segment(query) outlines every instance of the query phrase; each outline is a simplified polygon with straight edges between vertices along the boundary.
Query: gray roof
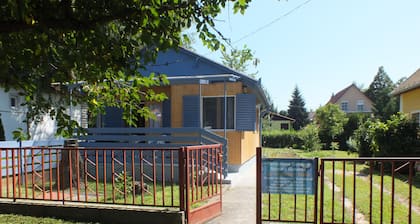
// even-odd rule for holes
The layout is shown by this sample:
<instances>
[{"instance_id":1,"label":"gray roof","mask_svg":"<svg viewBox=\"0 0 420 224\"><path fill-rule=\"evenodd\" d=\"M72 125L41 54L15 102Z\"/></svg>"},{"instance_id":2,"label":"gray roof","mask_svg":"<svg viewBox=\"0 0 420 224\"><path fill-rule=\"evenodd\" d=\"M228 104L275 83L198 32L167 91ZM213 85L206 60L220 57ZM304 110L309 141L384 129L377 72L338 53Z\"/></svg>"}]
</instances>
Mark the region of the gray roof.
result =
<instances>
[{"instance_id":1,"label":"gray roof","mask_svg":"<svg viewBox=\"0 0 420 224\"><path fill-rule=\"evenodd\" d=\"M407 79L394 89L391 93L393 95L397 95L410 91L414 89L420 88L420 69L419 69L414 73Z\"/></svg>"}]
</instances>

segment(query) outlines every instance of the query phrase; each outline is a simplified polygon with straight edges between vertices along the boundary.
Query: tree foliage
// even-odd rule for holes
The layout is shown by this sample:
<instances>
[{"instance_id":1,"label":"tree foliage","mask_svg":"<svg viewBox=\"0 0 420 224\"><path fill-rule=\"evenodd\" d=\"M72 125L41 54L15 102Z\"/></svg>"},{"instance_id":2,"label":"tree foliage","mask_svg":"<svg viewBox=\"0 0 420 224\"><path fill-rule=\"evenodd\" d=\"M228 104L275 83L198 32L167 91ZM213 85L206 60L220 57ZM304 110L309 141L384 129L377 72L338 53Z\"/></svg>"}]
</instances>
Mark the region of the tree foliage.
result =
<instances>
[{"instance_id":1,"label":"tree foliage","mask_svg":"<svg viewBox=\"0 0 420 224\"><path fill-rule=\"evenodd\" d=\"M372 155L377 157L388 156L414 156L418 149L419 141L419 137L418 135L419 129L418 125L414 122L405 114L399 113L390 116L392 117L386 121L374 120L368 120L356 130L352 138L354 139L360 156L370 156Z\"/></svg>"},{"instance_id":2,"label":"tree foliage","mask_svg":"<svg viewBox=\"0 0 420 224\"><path fill-rule=\"evenodd\" d=\"M325 144L325 148L329 148L332 142L336 140L339 135L344 132L344 126L348 123L348 119L345 113L340 109L338 105L334 104L328 104L324 106L317 109L315 113L315 122L319 128L319 135L321 142Z\"/></svg>"},{"instance_id":3,"label":"tree foliage","mask_svg":"<svg viewBox=\"0 0 420 224\"><path fill-rule=\"evenodd\" d=\"M357 129L365 122L370 118L370 114L364 113L349 113L347 114L348 122L344 125L343 132L337 137L340 146L339 148L343 150L348 149L352 150L348 144L348 141Z\"/></svg>"},{"instance_id":4,"label":"tree foliage","mask_svg":"<svg viewBox=\"0 0 420 224\"><path fill-rule=\"evenodd\" d=\"M317 126L314 124L313 123L306 125L301 131L300 129L299 135L303 143L302 146L304 150L309 151L316 151L321 149L322 147L321 142L319 136L319 130Z\"/></svg>"},{"instance_id":5,"label":"tree foliage","mask_svg":"<svg viewBox=\"0 0 420 224\"><path fill-rule=\"evenodd\" d=\"M304 99L303 99L298 87L296 85L292 94L292 98L290 101L287 113L288 113L288 116L296 120L293 124L293 127L296 131L301 129L309 123L308 114L307 109L306 111L305 104Z\"/></svg>"},{"instance_id":6,"label":"tree foliage","mask_svg":"<svg viewBox=\"0 0 420 224\"><path fill-rule=\"evenodd\" d=\"M194 25L199 37L208 48L217 49L223 46L219 40L221 33L215 28L214 19L229 0L211 1L189 1L121 0L117 1L47 0L7 0L0 3L0 86L7 90L13 88L19 90L25 97L25 104L28 108L28 122L37 120L43 114L48 114L57 120L58 134L69 135L73 133L73 129L78 127L77 123L71 120L66 107L87 102L91 113L103 112L104 106L114 106L124 109L124 116L129 124L134 125L138 116L129 116L129 112L140 116L153 116L147 107L143 107L142 101L161 101L166 98L164 94L154 92L151 87L169 83L163 74L141 74L142 69L145 64L153 61L159 51L179 46L183 38L189 38L181 35L181 31ZM237 0L232 4L235 12L243 13L251 0Z\"/></svg>"},{"instance_id":7,"label":"tree foliage","mask_svg":"<svg viewBox=\"0 0 420 224\"><path fill-rule=\"evenodd\" d=\"M387 120L390 116L398 111L398 102L396 98L391 96L390 94L395 87L395 85L387 74L382 66L380 66L376 75L375 75L374 79L365 93L373 102L374 106L373 110L376 117L382 120Z\"/></svg>"},{"instance_id":8,"label":"tree foliage","mask_svg":"<svg viewBox=\"0 0 420 224\"><path fill-rule=\"evenodd\" d=\"M251 62L255 67L259 64L259 59L254 56L254 54L251 49L244 45L243 49L239 49L235 48L231 49L229 53L224 50L220 51L222 52L222 63L227 66L237 71L246 74L248 74L250 77L255 78L257 73L258 72L250 73L249 74L248 67Z\"/></svg>"}]
</instances>

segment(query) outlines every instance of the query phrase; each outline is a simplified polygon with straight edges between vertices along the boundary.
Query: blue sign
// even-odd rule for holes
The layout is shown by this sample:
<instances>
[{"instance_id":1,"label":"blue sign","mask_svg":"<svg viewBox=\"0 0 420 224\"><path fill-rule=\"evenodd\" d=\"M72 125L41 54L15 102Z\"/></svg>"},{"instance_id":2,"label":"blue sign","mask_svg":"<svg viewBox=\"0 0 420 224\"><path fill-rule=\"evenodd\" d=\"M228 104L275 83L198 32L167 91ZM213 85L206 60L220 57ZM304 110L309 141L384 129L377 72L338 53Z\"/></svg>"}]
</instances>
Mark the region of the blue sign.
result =
<instances>
[{"instance_id":1,"label":"blue sign","mask_svg":"<svg viewBox=\"0 0 420 224\"><path fill-rule=\"evenodd\" d=\"M316 191L316 187L315 183L317 176L316 159L298 159L266 158L262 158L262 192L265 193L290 194L314 194Z\"/></svg>"}]
</instances>

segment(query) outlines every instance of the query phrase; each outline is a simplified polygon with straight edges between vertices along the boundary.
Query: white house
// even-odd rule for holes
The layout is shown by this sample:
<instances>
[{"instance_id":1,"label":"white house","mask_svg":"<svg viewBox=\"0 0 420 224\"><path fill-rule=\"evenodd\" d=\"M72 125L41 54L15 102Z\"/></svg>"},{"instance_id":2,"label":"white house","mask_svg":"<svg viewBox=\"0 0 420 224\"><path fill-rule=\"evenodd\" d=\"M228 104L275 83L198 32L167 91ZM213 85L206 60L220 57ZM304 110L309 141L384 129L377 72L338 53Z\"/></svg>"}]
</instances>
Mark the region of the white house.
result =
<instances>
[{"instance_id":1,"label":"white house","mask_svg":"<svg viewBox=\"0 0 420 224\"><path fill-rule=\"evenodd\" d=\"M32 140L44 140L56 138L55 135L57 127L56 125L56 121L52 119L49 115L44 115L41 120L37 125L33 121L29 125L25 122L27 110L26 106L20 106L24 101L24 96L21 96L18 91L12 89L6 92L4 88L0 88L0 112L4 130L5 134L5 140L8 141L13 140L12 132L20 127L25 133L28 129ZM82 119L81 106L73 106L72 108L67 110L68 113L72 112L72 118L80 123Z\"/></svg>"}]
</instances>

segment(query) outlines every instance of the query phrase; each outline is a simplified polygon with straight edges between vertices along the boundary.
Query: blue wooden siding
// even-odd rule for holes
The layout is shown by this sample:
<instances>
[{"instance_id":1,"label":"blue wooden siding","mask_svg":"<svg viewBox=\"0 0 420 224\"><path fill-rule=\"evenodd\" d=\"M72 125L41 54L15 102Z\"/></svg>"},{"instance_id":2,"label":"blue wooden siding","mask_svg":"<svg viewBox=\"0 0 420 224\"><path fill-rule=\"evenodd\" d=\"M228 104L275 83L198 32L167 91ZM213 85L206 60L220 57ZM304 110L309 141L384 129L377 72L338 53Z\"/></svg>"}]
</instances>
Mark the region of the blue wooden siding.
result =
<instances>
[{"instance_id":1,"label":"blue wooden siding","mask_svg":"<svg viewBox=\"0 0 420 224\"><path fill-rule=\"evenodd\" d=\"M125 123L123 119L122 120L123 111L121 108L113 107L106 107L105 109L105 113L103 116L103 127L125 127Z\"/></svg>"},{"instance_id":2,"label":"blue wooden siding","mask_svg":"<svg viewBox=\"0 0 420 224\"><path fill-rule=\"evenodd\" d=\"M200 127L200 97L197 95L186 95L188 96L183 96L183 127Z\"/></svg>"},{"instance_id":3,"label":"blue wooden siding","mask_svg":"<svg viewBox=\"0 0 420 224\"><path fill-rule=\"evenodd\" d=\"M162 102L162 127L171 127L171 101L168 99Z\"/></svg>"},{"instance_id":4,"label":"blue wooden siding","mask_svg":"<svg viewBox=\"0 0 420 224\"><path fill-rule=\"evenodd\" d=\"M241 131L255 131L256 129L256 96L252 94L240 94L236 95L236 130Z\"/></svg>"},{"instance_id":5,"label":"blue wooden siding","mask_svg":"<svg viewBox=\"0 0 420 224\"><path fill-rule=\"evenodd\" d=\"M219 74L223 74L232 73L232 71L225 68L214 63L211 63L207 60L203 60L202 56L194 55L187 52L186 50L180 49L179 52L174 50L169 50L165 52L160 52L156 60L155 64L160 66L150 65L146 65L147 73L153 72L158 73L165 74L169 76L183 76L198 75Z\"/></svg>"}]
</instances>

